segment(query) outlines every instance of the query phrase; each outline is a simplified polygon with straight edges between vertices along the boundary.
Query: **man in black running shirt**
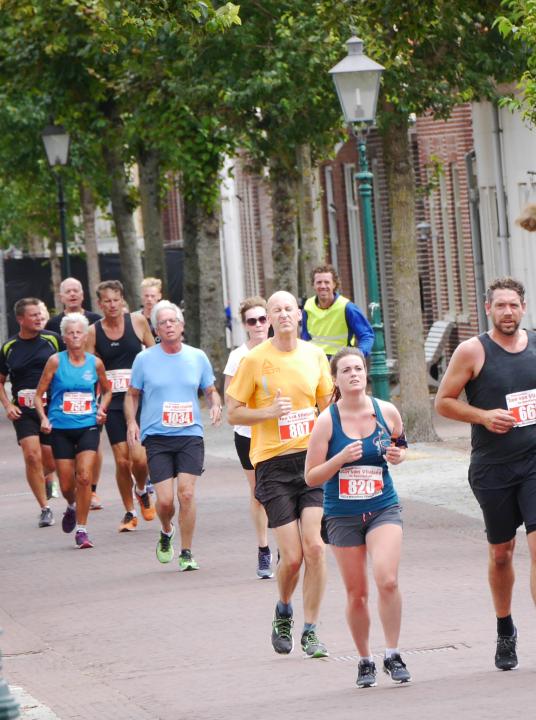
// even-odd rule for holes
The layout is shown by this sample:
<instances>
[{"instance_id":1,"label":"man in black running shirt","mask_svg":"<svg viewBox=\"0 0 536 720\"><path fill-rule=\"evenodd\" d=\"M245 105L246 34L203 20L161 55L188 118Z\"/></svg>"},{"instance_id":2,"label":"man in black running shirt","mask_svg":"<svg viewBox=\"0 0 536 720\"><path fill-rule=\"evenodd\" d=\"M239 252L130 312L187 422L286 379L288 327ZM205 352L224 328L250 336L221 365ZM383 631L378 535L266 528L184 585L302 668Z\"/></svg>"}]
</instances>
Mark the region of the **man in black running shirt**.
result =
<instances>
[{"instance_id":1,"label":"man in black running shirt","mask_svg":"<svg viewBox=\"0 0 536 720\"><path fill-rule=\"evenodd\" d=\"M123 408L125 393L129 386L132 365L137 354L145 347L153 346L155 342L146 319L140 314L124 313L124 295L122 283L118 280L102 281L96 288L100 308L104 317L89 328L86 350L99 356L104 364L107 376L112 386L113 396L108 411L108 417L105 425L112 449L116 466L116 478L119 490L126 512L119 526L119 532L129 532L137 527L137 513L134 506L132 490L132 476L135 481L135 492L144 520L152 520L155 516L155 509L151 502L146 484L148 472L145 448L140 444L130 447L127 443L127 431Z\"/></svg>"},{"instance_id":2,"label":"man in black running shirt","mask_svg":"<svg viewBox=\"0 0 536 720\"><path fill-rule=\"evenodd\" d=\"M526 307L524 285L511 278L501 278L493 282L487 290L486 311L492 325L491 330L461 343L453 355L436 395L436 408L441 415L472 424L472 447L469 482L483 512L489 546L489 582L497 619L496 668L503 670L513 670L518 664L516 650L517 632L510 613L514 580L513 556L517 528L524 523L531 560L531 595L536 604L536 333L519 328ZM465 388L467 402L460 401L459 397Z\"/></svg>"},{"instance_id":3,"label":"man in black running shirt","mask_svg":"<svg viewBox=\"0 0 536 720\"><path fill-rule=\"evenodd\" d=\"M30 297L19 300L14 307L14 313L20 328L18 334L9 339L0 349L0 401L5 409L7 418L13 422L18 442L21 447L24 457L27 481L41 509L38 527L47 527L54 524L54 519L46 499L45 474L53 472L54 463L50 449L50 440L40 432L40 422L34 405L35 391L45 365L50 356L64 348L59 336L51 331L42 330L42 311L39 299ZM11 383L12 401L8 398L5 387L8 376Z\"/></svg>"}]
</instances>

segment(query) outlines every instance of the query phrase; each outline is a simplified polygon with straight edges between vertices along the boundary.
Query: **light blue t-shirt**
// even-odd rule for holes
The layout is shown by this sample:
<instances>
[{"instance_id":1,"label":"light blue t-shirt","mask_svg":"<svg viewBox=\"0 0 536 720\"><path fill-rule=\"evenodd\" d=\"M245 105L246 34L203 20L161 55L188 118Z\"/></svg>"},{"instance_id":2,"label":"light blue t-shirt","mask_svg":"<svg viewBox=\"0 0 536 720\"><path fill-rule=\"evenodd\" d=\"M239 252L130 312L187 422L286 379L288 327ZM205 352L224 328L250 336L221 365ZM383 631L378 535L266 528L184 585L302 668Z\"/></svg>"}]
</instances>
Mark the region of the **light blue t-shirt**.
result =
<instances>
[{"instance_id":1,"label":"light blue t-shirt","mask_svg":"<svg viewBox=\"0 0 536 720\"><path fill-rule=\"evenodd\" d=\"M214 384L215 378L210 362L202 350L183 344L179 353L167 354L159 344L141 351L134 360L130 383L132 387L143 392L140 427L142 440L149 435L184 436L204 436L198 399L198 388L203 390Z\"/></svg>"}]
</instances>

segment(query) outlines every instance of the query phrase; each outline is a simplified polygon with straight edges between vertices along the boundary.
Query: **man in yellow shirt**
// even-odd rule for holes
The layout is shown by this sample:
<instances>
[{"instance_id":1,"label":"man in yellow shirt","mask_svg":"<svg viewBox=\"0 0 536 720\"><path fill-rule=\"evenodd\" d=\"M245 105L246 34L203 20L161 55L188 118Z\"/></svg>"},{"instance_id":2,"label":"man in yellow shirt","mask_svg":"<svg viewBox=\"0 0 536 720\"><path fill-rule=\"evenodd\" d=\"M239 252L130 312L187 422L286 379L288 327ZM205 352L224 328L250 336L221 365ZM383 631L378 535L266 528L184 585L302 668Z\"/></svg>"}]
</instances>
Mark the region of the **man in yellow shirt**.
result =
<instances>
[{"instance_id":1,"label":"man in yellow shirt","mask_svg":"<svg viewBox=\"0 0 536 720\"><path fill-rule=\"evenodd\" d=\"M321 410L329 403L332 391L332 381L328 361L320 348L298 339L297 334L301 314L295 298L289 293L280 290L268 300L267 314L275 335L254 348L243 359L227 390L228 419L230 424L252 425L250 458L256 473L256 497L265 507L269 524L274 530L280 553L277 576L280 598L276 606L272 630L272 644L275 652L289 654L293 647L292 629L293 623L292 596L299 579L301 564L305 566L303 585L304 625L301 640L302 648L308 657L324 657L329 653L316 635L316 624L325 584L325 547L320 535L323 489L307 487L304 477L304 465L307 446L316 415L316 406Z\"/></svg>"}]
</instances>

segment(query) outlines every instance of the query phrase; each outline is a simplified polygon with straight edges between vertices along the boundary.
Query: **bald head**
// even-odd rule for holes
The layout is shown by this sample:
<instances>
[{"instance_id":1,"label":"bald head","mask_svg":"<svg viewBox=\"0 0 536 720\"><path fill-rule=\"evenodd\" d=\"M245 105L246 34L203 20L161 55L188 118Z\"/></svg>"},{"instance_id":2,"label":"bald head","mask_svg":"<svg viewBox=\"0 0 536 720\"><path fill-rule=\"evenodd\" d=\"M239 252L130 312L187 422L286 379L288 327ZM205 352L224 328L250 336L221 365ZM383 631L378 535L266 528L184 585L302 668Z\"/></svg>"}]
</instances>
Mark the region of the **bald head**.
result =
<instances>
[{"instance_id":1,"label":"bald head","mask_svg":"<svg viewBox=\"0 0 536 720\"><path fill-rule=\"evenodd\" d=\"M64 279L60 285L60 299L67 313L80 312L82 309L82 305L84 297L83 288L79 280L75 278L71 277Z\"/></svg>"},{"instance_id":2,"label":"bald head","mask_svg":"<svg viewBox=\"0 0 536 720\"><path fill-rule=\"evenodd\" d=\"M268 300L267 307L267 314L271 325L273 329L275 338L286 336L296 338L299 322L301 318L301 312L298 306L296 298L290 293L285 291L278 291L271 296Z\"/></svg>"}]
</instances>

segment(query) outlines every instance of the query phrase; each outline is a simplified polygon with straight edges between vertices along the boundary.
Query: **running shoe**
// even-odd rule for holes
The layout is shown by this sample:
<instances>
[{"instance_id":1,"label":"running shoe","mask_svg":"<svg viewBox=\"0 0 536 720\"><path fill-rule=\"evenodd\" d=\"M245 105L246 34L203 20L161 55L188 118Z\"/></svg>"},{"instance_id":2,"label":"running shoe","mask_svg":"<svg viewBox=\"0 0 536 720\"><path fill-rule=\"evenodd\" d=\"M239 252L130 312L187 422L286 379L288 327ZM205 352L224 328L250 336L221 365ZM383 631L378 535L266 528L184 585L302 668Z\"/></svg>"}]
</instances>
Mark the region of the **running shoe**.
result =
<instances>
[{"instance_id":1,"label":"running shoe","mask_svg":"<svg viewBox=\"0 0 536 720\"><path fill-rule=\"evenodd\" d=\"M103 506L100 500L100 499L95 492L92 492L90 504L90 510L99 510L103 508Z\"/></svg>"},{"instance_id":2,"label":"running shoe","mask_svg":"<svg viewBox=\"0 0 536 720\"><path fill-rule=\"evenodd\" d=\"M175 533L175 527L172 525L172 534L168 535L161 531L159 539L156 548L156 555L159 562L164 564L172 561L174 556L174 549L172 543Z\"/></svg>"},{"instance_id":3,"label":"running shoe","mask_svg":"<svg viewBox=\"0 0 536 720\"><path fill-rule=\"evenodd\" d=\"M75 529L76 525L76 512L74 508L67 506L62 519L62 528L63 532L67 533L71 533Z\"/></svg>"},{"instance_id":4,"label":"running shoe","mask_svg":"<svg viewBox=\"0 0 536 720\"><path fill-rule=\"evenodd\" d=\"M276 606L274 618L272 625L272 631L271 640L273 648L277 654L288 654L292 651L294 644L292 634L293 620L292 616L280 616Z\"/></svg>"},{"instance_id":5,"label":"running shoe","mask_svg":"<svg viewBox=\"0 0 536 720\"><path fill-rule=\"evenodd\" d=\"M405 683L411 681L411 676L399 654L395 654L388 658L384 658L383 665L384 672L389 675L394 682L399 683Z\"/></svg>"},{"instance_id":6,"label":"running shoe","mask_svg":"<svg viewBox=\"0 0 536 720\"><path fill-rule=\"evenodd\" d=\"M87 533L85 530L78 530L75 535L75 540L76 546L80 549L85 549L94 547L94 546Z\"/></svg>"},{"instance_id":7,"label":"running shoe","mask_svg":"<svg viewBox=\"0 0 536 720\"><path fill-rule=\"evenodd\" d=\"M358 674L356 684L359 688L375 687L377 685L376 678L376 668L375 663L366 659L359 660L358 669Z\"/></svg>"},{"instance_id":8,"label":"running shoe","mask_svg":"<svg viewBox=\"0 0 536 720\"><path fill-rule=\"evenodd\" d=\"M151 495L147 489L146 492L140 495L136 492L135 494L140 506L141 513L145 521L151 521L155 518L156 512L154 504L152 504L151 499Z\"/></svg>"},{"instance_id":9,"label":"running shoe","mask_svg":"<svg viewBox=\"0 0 536 720\"><path fill-rule=\"evenodd\" d=\"M40 528L52 526L55 522L52 511L49 507L45 507L41 509L38 525Z\"/></svg>"},{"instance_id":10,"label":"running shoe","mask_svg":"<svg viewBox=\"0 0 536 720\"><path fill-rule=\"evenodd\" d=\"M124 516L124 517L119 526L118 531L121 532L127 532L134 531L137 526L137 517L132 514L134 513L127 511Z\"/></svg>"},{"instance_id":11,"label":"running shoe","mask_svg":"<svg viewBox=\"0 0 536 720\"><path fill-rule=\"evenodd\" d=\"M495 659L495 666L499 669L505 671L516 669L518 666L518 660L516 651L517 639L517 630L516 628L513 636L498 636L497 641Z\"/></svg>"},{"instance_id":12,"label":"running shoe","mask_svg":"<svg viewBox=\"0 0 536 720\"><path fill-rule=\"evenodd\" d=\"M270 551L266 552L259 550L258 553L258 564L256 574L259 579L268 579L273 577L272 562L272 555Z\"/></svg>"},{"instance_id":13,"label":"running shoe","mask_svg":"<svg viewBox=\"0 0 536 720\"><path fill-rule=\"evenodd\" d=\"M318 638L314 630L310 630L303 633L301 639L301 647L306 656L310 658L317 658L328 657L329 655L327 648Z\"/></svg>"},{"instance_id":14,"label":"running shoe","mask_svg":"<svg viewBox=\"0 0 536 720\"><path fill-rule=\"evenodd\" d=\"M199 566L195 559L194 559L192 555L191 550L187 549L182 550L179 556L179 571L189 571L198 570Z\"/></svg>"}]
</instances>

